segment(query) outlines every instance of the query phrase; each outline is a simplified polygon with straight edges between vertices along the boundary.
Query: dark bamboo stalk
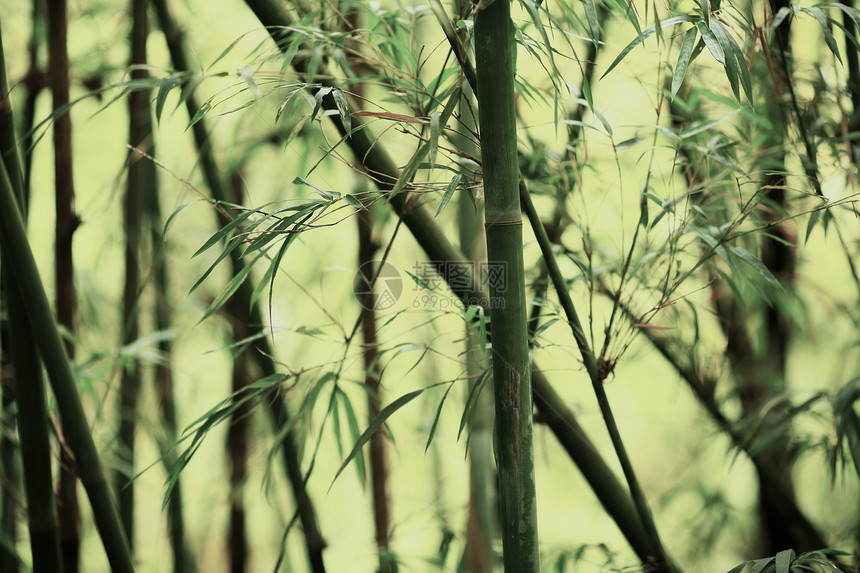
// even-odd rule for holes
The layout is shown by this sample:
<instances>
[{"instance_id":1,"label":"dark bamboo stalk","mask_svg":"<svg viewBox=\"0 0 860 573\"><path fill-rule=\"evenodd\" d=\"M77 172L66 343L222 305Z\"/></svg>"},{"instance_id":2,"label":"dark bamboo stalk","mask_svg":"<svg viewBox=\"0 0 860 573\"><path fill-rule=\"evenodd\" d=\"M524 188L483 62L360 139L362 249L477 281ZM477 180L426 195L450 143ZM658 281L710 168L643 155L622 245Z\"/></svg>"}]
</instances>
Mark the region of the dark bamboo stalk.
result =
<instances>
[{"instance_id":1,"label":"dark bamboo stalk","mask_svg":"<svg viewBox=\"0 0 860 573\"><path fill-rule=\"evenodd\" d=\"M365 371L365 385L368 391L368 419L373 420L380 414L382 402L380 388L380 369L378 361L378 344L376 326L376 300L372 291L372 280L376 273L374 257L378 247L372 235L374 225L373 214L368 205L368 209L359 211L356 218L358 229L358 260L362 283L358 302L361 307L361 314L363 345L363 360ZM388 482L388 464L385 432L381 429L372 436L370 442L370 469L376 541L379 554L379 571L385 573L394 573L395 564L389 555L390 516Z\"/></svg>"},{"instance_id":2,"label":"dark bamboo stalk","mask_svg":"<svg viewBox=\"0 0 860 573\"><path fill-rule=\"evenodd\" d=\"M305 544L311 569L315 573L321 573L325 571L322 553L325 543L317 525L315 510L306 490L295 432L290 430L281 442L284 469L290 483L305 537ZM203 176L215 200L222 202L229 200L221 172L212 152L209 132L205 119L195 123L192 127L192 133L199 153ZM183 71L190 70L183 43L182 33L171 15L166 0L155 0L154 4L161 27L164 33L175 69ZM251 286L246 280L235 294L236 308L243 311L242 322L249 326L249 335L261 334L263 326L262 315L258 304L251 304ZM277 432L288 424L287 406L282 395L274 391L267 399L269 416ZM267 337L263 336L257 340L258 352L252 354L263 376L273 375L277 370L269 357L273 355ZM197 100L192 93L185 101L190 118L194 116L199 108ZM240 264L238 251L230 252L233 265ZM225 215L218 211L219 227L227 223Z\"/></svg>"},{"instance_id":3,"label":"dark bamboo stalk","mask_svg":"<svg viewBox=\"0 0 860 573\"><path fill-rule=\"evenodd\" d=\"M77 306L74 282L74 268L72 242L79 220L74 210L72 131L70 113L63 113L55 118L53 128L56 210L55 275L57 320L70 334L76 331ZM47 3L48 43L49 58L48 69L54 112L65 107L69 102L70 79L67 46L67 9L66 0L52 0ZM62 537L64 564L70 573L77 571L79 558L80 534L78 502L74 462L66 455L60 465L59 504L59 514ZM68 357L74 360L74 345L67 339L65 344Z\"/></svg>"},{"instance_id":4,"label":"dark bamboo stalk","mask_svg":"<svg viewBox=\"0 0 860 573\"><path fill-rule=\"evenodd\" d=\"M358 267L360 274L359 280L363 282L358 290L358 302L361 309L360 316L363 345L363 361L365 373L365 386L368 392L368 420L373 421L381 411L382 399L376 317L376 298L373 291L373 280L377 271L375 257L380 247L373 235L375 218L372 206L368 203L366 209L358 211L356 215L358 246ZM385 425L371 437L369 447L370 473L373 510L377 549L379 556L379 573L396 573L396 563L390 555L390 519L389 466ZM354 30L361 27L360 12L352 8L346 17L345 25L347 29ZM366 68L357 54L350 54L350 60L356 73L362 76ZM354 196L361 196L366 184L363 179L356 179ZM364 86L359 83L351 88L360 99L364 93Z\"/></svg>"},{"instance_id":5,"label":"dark bamboo stalk","mask_svg":"<svg viewBox=\"0 0 860 573\"><path fill-rule=\"evenodd\" d=\"M23 163L23 198L22 205L26 213L30 195L30 184L33 159L33 134L32 130L35 119L36 101L43 89L47 87L47 77L39 62L39 55L40 49L46 42L46 11L45 0L32 0L32 23L31 36L28 43L29 68L22 82L26 90L19 129L21 135L20 146Z\"/></svg>"},{"instance_id":6,"label":"dark bamboo stalk","mask_svg":"<svg viewBox=\"0 0 860 573\"><path fill-rule=\"evenodd\" d=\"M143 153L152 155L152 131L149 90L137 89L130 92L128 97L129 115L129 146L127 184L123 204L123 217L125 237L125 275L122 305L122 343L126 346L139 338L139 312L142 219L146 196L151 193L155 175L153 162L143 157ZM128 480L135 474L135 444L137 405L141 384L141 365L133 356L131 363L123 365L120 376L119 401L118 458L122 463L115 471L114 480L119 502L120 516L131 547L134 547L134 484ZM142 67L147 63L146 47L147 35L147 0L132 0L130 7L132 27L130 39L130 63L132 80L144 80L148 74Z\"/></svg>"},{"instance_id":7,"label":"dark bamboo stalk","mask_svg":"<svg viewBox=\"0 0 860 573\"><path fill-rule=\"evenodd\" d=\"M231 573L243 573L246 569L249 556L248 542L246 536L246 513L244 501L244 487L247 479L248 453L248 436L250 425L251 404L245 400L231 415L227 438L227 446L230 463L230 521L228 537L228 547ZM250 370L251 364L246 349L241 347L234 359L232 381L232 390L236 400L240 401L247 386L253 381ZM232 327L232 340L237 341L246 339L250 334L247 323L247 310L238 307L245 302L232 297L224 307ZM231 178L232 201L237 204L241 204L243 199L241 174L237 169ZM242 262L237 259L232 259L232 271L234 275L242 270Z\"/></svg>"}]
</instances>

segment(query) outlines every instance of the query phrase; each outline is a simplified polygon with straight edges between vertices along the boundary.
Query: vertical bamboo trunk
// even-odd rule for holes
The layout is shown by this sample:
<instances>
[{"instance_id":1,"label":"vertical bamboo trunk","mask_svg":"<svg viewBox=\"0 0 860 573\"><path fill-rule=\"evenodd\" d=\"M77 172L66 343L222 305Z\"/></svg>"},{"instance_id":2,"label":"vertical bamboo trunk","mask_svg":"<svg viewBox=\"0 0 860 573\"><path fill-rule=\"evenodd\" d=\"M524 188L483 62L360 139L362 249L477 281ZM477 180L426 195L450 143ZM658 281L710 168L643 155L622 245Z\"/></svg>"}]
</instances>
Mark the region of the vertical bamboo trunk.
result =
<instances>
[{"instance_id":1,"label":"vertical bamboo trunk","mask_svg":"<svg viewBox=\"0 0 860 573\"><path fill-rule=\"evenodd\" d=\"M0 471L4 477L0 499L0 533L11 544L11 548L4 544L0 546L0 570L15 573L20 569L15 548L18 538L18 533L16 513L20 474L18 461L19 454L14 436L16 425L16 408L13 367L11 360L11 330L8 318L7 292L11 287L8 276L4 277L2 256L0 256L0 392L2 392L2 413L0 413ZM0 153L7 170L15 168L18 150L14 143L14 124L5 73L5 61L0 66L0 144ZM0 54L2 54L2 38L0 34Z\"/></svg>"},{"instance_id":2,"label":"vertical bamboo trunk","mask_svg":"<svg viewBox=\"0 0 860 573\"><path fill-rule=\"evenodd\" d=\"M492 335L493 374L496 405L496 455L498 468L504 562L506 571L522 573L540 570L532 436L532 397L527 333L521 214L519 207L517 141L514 95L514 33L509 0L496 0L477 13L475 23L475 45L484 186Z\"/></svg>"},{"instance_id":3,"label":"vertical bamboo trunk","mask_svg":"<svg viewBox=\"0 0 860 573\"><path fill-rule=\"evenodd\" d=\"M231 416L227 439L227 446L230 463L230 522L228 536L228 547L231 573L242 573L246 570L248 559L248 544L246 536L246 511L244 501L244 486L247 479L248 451L251 405L247 401L237 408ZM232 383L232 390L237 401L243 397L242 391L253 381L250 369L251 365L246 349L240 348L239 353L234 356ZM238 306L245 302L233 297L224 307L232 327L232 340L237 341L246 339L250 335L245 319L246 311ZM231 178L232 195L231 200L236 204L242 204L242 181L238 169ZM240 261L233 259L232 270L234 276L241 271L242 266Z\"/></svg>"},{"instance_id":4,"label":"vertical bamboo trunk","mask_svg":"<svg viewBox=\"0 0 860 573\"><path fill-rule=\"evenodd\" d=\"M74 272L72 238L79 221L74 209L72 134L70 113L63 113L56 118L53 126L56 208L55 278L57 317L58 323L63 326L71 333L75 333L77 308L74 284ZM67 6L65 0L50 0L47 6L49 61L49 78L53 99L53 109L57 111L68 104L70 86L67 47ZM80 538L79 512L77 494L77 480L73 461L67 454L61 458L59 492L59 514L62 536L63 560L67 571L73 573L78 570ZM66 351L69 358L74 359L74 348L71 341L65 340Z\"/></svg>"},{"instance_id":5,"label":"vertical bamboo trunk","mask_svg":"<svg viewBox=\"0 0 860 573\"><path fill-rule=\"evenodd\" d=\"M141 219L146 196L150 193L155 176L153 163L142 156L141 152L152 154L152 134L148 91L140 89L131 91L128 98L129 112L129 144L131 148L128 158L127 185L123 205L123 217L125 237L125 277L122 306L123 326L122 339L123 345L128 345L139 338L140 257L141 253ZM119 502L119 511L130 546L134 548L134 511L135 493L134 484L128 481L135 471L135 451L136 411L141 382L141 366L134 356L130 364L125 364L121 371L119 390L119 408L118 455L121 465L115 472L114 478ZM132 27L130 41L131 47L130 66L142 66L146 64L147 16L147 0L132 0L130 8ZM142 69L138 68L131 71L132 79L143 79L148 74Z\"/></svg>"},{"instance_id":6,"label":"vertical bamboo trunk","mask_svg":"<svg viewBox=\"0 0 860 573\"><path fill-rule=\"evenodd\" d=\"M363 345L363 360L365 371L365 383L368 393L368 420L374 420L381 411L380 372L378 361L378 344L376 326L375 300L372 290L372 280L376 271L374 257L378 247L372 235L374 220L370 206L365 210L360 210L356 218L358 230L358 261L361 274L361 295L358 301L361 307L361 314ZM394 573L395 565L389 554L390 505L388 486L388 465L385 430L381 428L370 439L370 470L376 540L379 557L379 571L383 573Z\"/></svg>"},{"instance_id":7,"label":"vertical bamboo trunk","mask_svg":"<svg viewBox=\"0 0 860 573\"><path fill-rule=\"evenodd\" d=\"M19 565L16 552L11 549L17 546L18 532L16 515L20 471L18 466L19 452L16 444L12 437L15 431L15 414L16 404L14 396L14 380L8 344L9 338L8 320L1 320L0 325L0 386L2 386L2 416L0 416L0 430L3 436L0 442L0 471L4 477L0 499L0 534L11 544L11 548L4 545L0 546L0 570L11 573L18 573ZM5 314L6 288L6 281L0 278L0 314Z\"/></svg>"}]
</instances>

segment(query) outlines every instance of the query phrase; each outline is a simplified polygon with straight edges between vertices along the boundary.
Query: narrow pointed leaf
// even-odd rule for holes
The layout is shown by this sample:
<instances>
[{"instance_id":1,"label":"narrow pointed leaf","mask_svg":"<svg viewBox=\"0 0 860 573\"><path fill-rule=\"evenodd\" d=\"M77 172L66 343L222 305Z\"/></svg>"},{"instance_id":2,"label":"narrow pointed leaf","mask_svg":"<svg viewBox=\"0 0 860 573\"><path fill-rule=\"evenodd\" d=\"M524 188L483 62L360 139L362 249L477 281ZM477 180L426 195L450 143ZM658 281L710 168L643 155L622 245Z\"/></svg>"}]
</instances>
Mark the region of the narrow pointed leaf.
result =
<instances>
[{"instance_id":1,"label":"narrow pointed leaf","mask_svg":"<svg viewBox=\"0 0 860 573\"><path fill-rule=\"evenodd\" d=\"M462 174L458 173L453 176L453 177L447 186L436 212L435 216L439 215L448 203L452 197L454 192L458 186L462 178Z\"/></svg>"},{"instance_id":2,"label":"narrow pointed leaf","mask_svg":"<svg viewBox=\"0 0 860 573\"><path fill-rule=\"evenodd\" d=\"M601 75L601 79L611 72L632 50L646 39L655 33L656 28L653 26L645 30L625 47L603 74ZM686 22L693 23L699 21L696 17L687 15L670 17L659 22L660 28Z\"/></svg>"},{"instance_id":3,"label":"narrow pointed leaf","mask_svg":"<svg viewBox=\"0 0 860 573\"><path fill-rule=\"evenodd\" d=\"M837 43L828 25L828 18L820 8L817 7L803 8L803 11L810 13L816 19L824 34L826 44L831 51L839 61L841 64L842 61Z\"/></svg>"},{"instance_id":4,"label":"narrow pointed leaf","mask_svg":"<svg viewBox=\"0 0 860 573\"><path fill-rule=\"evenodd\" d=\"M677 64L676 65L673 77L671 89L671 97L674 98L682 84L689 65L691 61L694 47L698 36L697 28L693 27L686 32L681 48ZM707 0L703 0L703 3L707 3Z\"/></svg>"},{"instance_id":5,"label":"narrow pointed leaf","mask_svg":"<svg viewBox=\"0 0 860 573\"><path fill-rule=\"evenodd\" d=\"M387 420L391 415L423 393L425 389L421 389L405 394L387 406L374 418L358 440L354 447L337 472L332 483L334 482L373 435Z\"/></svg>"},{"instance_id":6,"label":"narrow pointed leaf","mask_svg":"<svg viewBox=\"0 0 860 573\"><path fill-rule=\"evenodd\" d=\"M351 133L351 115L348 101L343 91L339 89L334 89L332 92L333 97L337 107L344 129L348 134Z\"/></svg>"}]
</instances>

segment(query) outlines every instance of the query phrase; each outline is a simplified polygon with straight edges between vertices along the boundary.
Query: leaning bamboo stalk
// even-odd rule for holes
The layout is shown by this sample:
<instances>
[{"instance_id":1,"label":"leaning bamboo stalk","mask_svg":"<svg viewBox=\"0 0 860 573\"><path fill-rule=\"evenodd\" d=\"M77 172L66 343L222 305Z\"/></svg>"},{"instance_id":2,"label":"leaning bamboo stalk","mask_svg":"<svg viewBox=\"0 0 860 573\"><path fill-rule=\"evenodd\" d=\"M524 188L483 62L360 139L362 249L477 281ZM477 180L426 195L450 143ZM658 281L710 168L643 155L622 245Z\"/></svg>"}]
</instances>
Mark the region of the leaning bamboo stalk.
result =
<instances>
[{"instance_id":1,"label":"leaning bamboo stalk","mask_svg":"<svg viewBox=\"0 0 860 573\"><path fill-rule=\"evenodd\" d=\"M535 364L532 372L534 399L542 414L555 416L559 423L549 426L592 486L593 490L636 552L643 560L654 552L630 498L629 492L623 487L577 422L573 414L554 393L547 380ZM487 299L488 295L478 287L470 265L466 261L464 255L453 245L425 206L412 198L410 193L402 192L389 197L389 203L405 224L430 260L446 262L439 270L455 295L466 305ZM381 143L372 139L361 117L352 116L352 134L345 141L365 172L382 192L391 191L402 174ZM293 24L288 15L275 0L246 0L247 4L267 28L274 41L286 52L287 47L283 42L283 30ZM292 66L300 73L304 72L306 64L303 60L293 58ZM323 108L337 112L336 104L328 98L323 98ZM319 72L318 77L325 85L334 85L324 80L326 74ZM346 133L340 121L333 121L342 134Z\"/></svg>"},{"instance_id":2,"label":"leaning bamboo stalk","mask_svg":"<svg viewBox=\"0 0 860 573\"><path fill-rule=\"evenodd\" d=\"M5 164L0 171L0 245L12 271L13 279L22 298L22 305L30 321L41 357L47 370L62 419L64 436L75 456L80 477L89 497L98 531L102 539L112 570L116 573L124 573L133 571L129 548L101 464L78 393L68 358L33 256Z\"/></svg>"},{"instance_id":3,"label":"leaning bamboo stalk","mask_svg":"<svg viewBox=\"0 0 860 573\"><path fill-rule=\"evenodd\" d=\"M568 290L567 284L560 270L545 229L535 209L525 182L520 182L522 204L530 222L558 297L590 377L595 394L608 431L629 487L633 501L640 519L650 539L650 543L654 551L649 560L649 564L654 570L671 571L675 569L662 544L643 490L641 488L622 440L603 385L605 374L600 372L592 350L588 343Z\"/></svg>"},{"instance_id":4,"label":"leaning bamboo stalk","mask_svg":"<svg viewBox=\"0 0 860 573\"><path fill-rule=\"evenodd\" d=\"M311 569L315 573L321 573L325 571L322 553L325 543L317 523L315 510L306 490L295 432L290 430L281 442L284 469L290 483L305 538L305 544ZM215 200L221 202L230 201L222 175L211 149L212 141L204 118L193 125L191 129L199 153L203 176ZM190 70L181 31L170 12L166 0L155 0L154 5L175 69L182 71ZM245 280L234 295L237 302L236 307L246 313L242 317L244 323L250 326L249 335L262 333L262 314L257 303L251 304L252 294L249 282ZM267 398L269 416L277 432L289 423L286 403L282 395L274 390ZM258 337L258 352L254 353L254 358L264 377L275 374L275 366L271 359L272 353L267 336ZM197 100L192 93L185 101L190 118L194 116L199 108ZM232 265L240 264L239 253L235 250L230 254ZM218 212L219 224L226 224L225 214Z\"/></svg>"},{"instance_id":5,"label":"leaning bamboo stalk","mask_svg":"<svg viewBox=\"0 0 860 573\"><path fill-rule=\"evenodd\" d=\"M478 90L479 126L481 137L488 265L498 266L503 278L490 281L493 373L496 414L496 454L499 478L499 494L505 571L514 572L540 571L540 565L534 468L532 416L533 411L528 346L521 215L519 203L516 118L514 101L513 24L510 17L510 0L496 0L478 12L475 18L475 52Z\"/></svg>"}]
</instances>

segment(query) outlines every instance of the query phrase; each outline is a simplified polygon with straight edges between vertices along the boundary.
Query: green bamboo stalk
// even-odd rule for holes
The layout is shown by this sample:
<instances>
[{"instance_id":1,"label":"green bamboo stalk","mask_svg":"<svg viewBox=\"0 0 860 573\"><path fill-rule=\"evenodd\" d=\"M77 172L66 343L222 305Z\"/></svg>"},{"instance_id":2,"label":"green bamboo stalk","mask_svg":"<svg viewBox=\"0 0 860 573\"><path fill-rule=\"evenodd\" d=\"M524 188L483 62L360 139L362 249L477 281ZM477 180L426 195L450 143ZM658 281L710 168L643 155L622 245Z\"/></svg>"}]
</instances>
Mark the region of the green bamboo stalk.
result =
<instances>
[{"instance_id":1,"label":"green bamboo stalk","mask_svg":"<svg viewBox=\"0 0 860 573\"><path fill-rule=\"evenodd\" d=\"M505 570L511 572L540 571L540 565L532 435L532 400L527 329L522 234L522 220L519 203L516 118L514 99L514 35L509 0L496 0L477 13L475 20L475 51L478 87L479 125L481 134L488 264L499 265L505 276L499 282L490 280L493 373L496 414L496 454L499 478L499 495Z\"/></svg>"},{"instance_id":2,"label":"green bamboo stalk","mask_svg":"<svg viewBox=\"0 0 860 573\"><path fill-rule=\"evenodd\" d=\"M0 264L0 279L3 283L9 330L17 334L8 340L14 373L14 392L18 413L17 422L20 440L34 572L62 571L58 517L53 488L49 424L44 382L39 356L33 341L35 333L31 328L28 318L23 311L19 288L12 280L11 260L4 256ZM23 179L6 72L5 52L0 35L0 150L4 172L15 174L9 183L17 201L23 201Z\"/></svg>"},{"instance_id":3,"label":"green bamboo stalk","mask_svg":"<svg viewBox=\"0 0 860 573\"><path fill-rule=\"evenodd\" d=\"M44 383L38 354L32 342L33 332L21 306L20 296L11 282L9 268L3 263L4 280L9 286L6 292L10 328L18 334L10 340L18 413L18 427L21 445L30 537L34 572L47 572L62 571L58 517L54 496L51 463L50 435Z\"/></svg>"},{"instance_id":4,"label":"green bamboo stalk","mask_svg":"<svg viewBox=\"0 0 860 573\"><path fill-rule=\"evenodd\" d=\"M655 554L651 544L643 542L644 528L639 521L628 491L620 483L582 430L563 433L564 428L579 428L573 413L562 407L561 400L541 399L541 395L548 396L551 388L548 382L542 388L538 384L539 369L535 366L533 374L535 404L552 410L541 410L542 415L559 416L560 422L550 427L561 442L570 444L569 450L583 451L583 445L588 444L595 456L583 455L573 460L591 484L601 483L603 487L593 489L640 557ZM453 293L467 306L489 299L487 293L480 289L471 265L436 223L428 209L405 191L389 197L389 203L405 224L430 260L447 262L440 270ZM402 175L381 143L372 139L360 116L352 116L352 135L345 141L366 174L373 179L382 192L390 191ZM288 49L283 43L283 30L293 24L289 16L276 0L245 0L263 24L269 28L269 33L282 50ZM293 58L293 66L300 73L304 73L306 63L302 60ZM334 102L324 97L323 108L333 111L337 110ZM342 136L346 133L340 121L334 121ZM320 72L318 76L324 78L327 74Z\"/></svg>"},{"instance_id":5,"label":"green bamboo stalk","mask_svg":"<svg viewBox=\"0 0 860 573\"><path fill-rule=\"evenodd\" d=\"M317 523L315 510L306 490L295 432L291 430L281 441L282 455L285 472L290 483L304 533L306 548L311 569L315 573L323 573L325 569L322 553L325 543ZM221 202L229 201L224 180L211 148L211 139L205 118L192 125L192 133L198 150L203 176L215 200ZM191 69L184 48L182 33L169 10L166 0L154 0L154 6L176 70L187 71ZM236 308L246 312L242 321L249 326L249 334L254 335L262 332L262 314L257 303L251 304L251 291L250 281L244 281L234 296L237 302ZM288 424L287 406L282 395L274 391L267 397L268 411L272 423L277 432ZM273 354L267 335L257 340L258 352L252 354L264 377L276 373L274 364L270 358ZM192 93L186 100L186 107L190 117L194 116L199 108L197 100ZM231 264L243 266L238 252L234 249L231 253ZM228 222L225 213L218 211L219 227Z\"/></svg>"},{"instance_id":6,"label":"green bamboo stalk","mask_svg":"<svg viewBox=\"0 0 860 573\"><path fill-rule=\"evenodd\" d=\"M97 527L114 573L133 572L131 557L114 502L112 498L78 393L68 358L33 256L9 176L4 164L0 172L0 245L22 299L22 305L30 322L40 354L44 362L61 415L64 435L75 456L80 477L89 497Z\"/></svg>"}]
</instances>

